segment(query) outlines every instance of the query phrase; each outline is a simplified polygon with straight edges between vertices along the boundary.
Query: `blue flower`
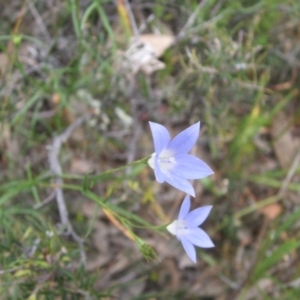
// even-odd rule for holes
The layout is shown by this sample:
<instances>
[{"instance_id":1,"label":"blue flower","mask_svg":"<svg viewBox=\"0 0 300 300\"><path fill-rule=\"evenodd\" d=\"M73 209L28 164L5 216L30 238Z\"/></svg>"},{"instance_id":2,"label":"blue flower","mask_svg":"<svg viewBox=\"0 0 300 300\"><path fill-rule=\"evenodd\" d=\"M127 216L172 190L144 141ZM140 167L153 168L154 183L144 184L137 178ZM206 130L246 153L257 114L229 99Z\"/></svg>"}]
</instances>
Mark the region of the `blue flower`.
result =
<instances>
[{"instance_id":1,"label":"blue flower","mask_svg":"<svg viewBox=\"0 0 300 300\"><path fill-rule=\"evenodd\" d=\"M215 246L209 236L199 227L207 218L213 206L206 206L198 208L189 212L190 208L190 198L188 194L184 200L181 207L178 218L177 220L167 226L167 230L172 234L177 236L178 240L180 240L187 254L192 261L196 263L196 251L194 246L205 248L210 248Z\"/></svg>"},{"instance_id":2,"label":"blue flower","mask_svg":"<svg viewBox=\"0 0 300 300\"><path fill-rule=\"evenodd\" d=\"M195 197L195 191L188 179L201 179L214 173L208 165L198 158L187 153L193 148L198 138L200 129L200 122L197 123L189 127L180 133L171 140L169 133L165 127L159 124L153 122L149 122L153 138L155 151L152 155L148 162L149 166L154 169L156 180L160 183L166 182L178 189L190 195Z\"/></svg>"}]
</instances>

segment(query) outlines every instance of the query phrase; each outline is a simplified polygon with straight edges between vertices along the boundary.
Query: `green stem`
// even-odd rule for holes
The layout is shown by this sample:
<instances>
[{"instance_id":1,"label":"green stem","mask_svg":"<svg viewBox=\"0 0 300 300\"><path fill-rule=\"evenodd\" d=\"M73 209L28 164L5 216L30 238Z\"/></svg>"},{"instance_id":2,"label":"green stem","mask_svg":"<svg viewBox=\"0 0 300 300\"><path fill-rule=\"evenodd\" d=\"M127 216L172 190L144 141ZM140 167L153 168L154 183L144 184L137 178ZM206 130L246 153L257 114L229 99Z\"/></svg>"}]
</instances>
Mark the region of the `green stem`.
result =
<instances>
[{"instance_id":1,"label":"green stem","mask_svg":"<svg viewBox=\"0 0 300 300\"><path fill-rule=\"evenodd\" d=\"M116 172L121 171L131 166L137 165L142 163L146 164L150 157L146 157L139 160L134 161L124 166L123 166L116 168L107 170L98 175L92 176L87 175L84 177L79 175L67 174L62 174L60 177L64 179L83 180L84 180L84 186L87 186L87 182L89 182L91 187L100 179L110 174L112 174ZM58 178L58 176L54 175L48 175L46 176L42 176L32 183L33 185L38 184L38 185L43 187L47 187L51 186L51 183L47 183L43 182L45 180L54 178ZM64 188L72 190L76 190L80 191L85 188L83 188L77 185L67 184L63 183L60 188ZM0 191L1 189L3 187L0 187Z\"/></svg>"},{"instance_id":2,"label":"green stem","mask_svg":"<svg viewBox=\"0 0 300 300\"><path fill-rule=\"evenodd\" d=\"M108 170L102 173L102 174L107 173L111 173L119 171L127 168L128 167L139 164L147 164L147 163L150 158L151 157L145 157L147 158L143 158L139 160L134 161L126 165L121 167Z\"/></svg>"},{"instance_id":3,"label":"green stem","mask_svg":"<svg viewBox=\"0 0 300 300\"><path fill-rule=\"evenodd\" d=\"M141 164L146 164L150 157L146 157L139 160L134 161L124 166L123 166L116 168L110 169L103 172L102 173L91 178L92 177L88 178L88 176L85 180L85 183L87 180L91 180L90 183L90 187L92 187L97 181L106 176L110 174L112 174L116 172L121 171L131 166Z\"/></svg>"}]
</instances>

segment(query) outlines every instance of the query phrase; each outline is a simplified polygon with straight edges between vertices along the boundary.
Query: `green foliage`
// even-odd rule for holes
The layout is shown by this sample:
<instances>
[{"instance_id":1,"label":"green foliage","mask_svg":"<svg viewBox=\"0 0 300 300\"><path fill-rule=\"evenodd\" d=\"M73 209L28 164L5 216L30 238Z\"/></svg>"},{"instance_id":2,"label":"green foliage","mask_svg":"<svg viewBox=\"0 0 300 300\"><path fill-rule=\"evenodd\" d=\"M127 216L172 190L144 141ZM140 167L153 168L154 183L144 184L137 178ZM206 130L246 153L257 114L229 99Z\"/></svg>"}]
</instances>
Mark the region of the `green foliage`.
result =
<instances>
[{"instance_id":1,"label":"green foliage","mask_svg":"<svg viewBox=\"0 0 300 300\"><path fill-rule=\"evenodd\" d=\"M277 164L272 144L277 140L269 133L280 112L292 117L288 128L295 140L299 134L299 76L297 72L300 7L299 0L286 0L202 1L198 11L199 1L171 1L163 0L146 3L139 1L133 11L139 26L151 15L155 17L146 24L148 33L157 31L179 33L184 27L184 33L160 58L167 67L149 76L138 72L134 81L129 83L129 74L120 72L117 62L129 43L130 29L112 1L92 1L70 0L50 7L42 1L31 1L38 14L28 8L23 17L17 0L13 0L5 6L6 16L0 15L0 293L0 299L111 299L136 283L145 282L144 290L130 299L208 299L188 292L201 283L193 281L201 276L203 282L227 282L221 294L230 298L235 286L242 286L238 296L245 297L251 288L258 287L262 279L269 278L274 286L273 291L259 289L258 299L274 299L275 289L279 299L298 299L299 291L292 281L299 278L300 270L294 259L299 256L299 211L296 200L299 195L299 167L287 185L285 196L280 198L281 212L276 218L267 221L266 230L259 243L257 237L261 232L261 208L278 201L276 197L288 172ZM200 182L203 188L200 201L214 204L212 220L205 223L217 247L210 252L198 250L198 266L185 265L182 253L174 249L176 241L163 251L158 244L147 242L154 237L164 238L165 225L171 217L169 211L176 214L177 196L162 192L169 191L165 187L158 189L144 159L124 168L133 136L133 126L126 127L115 113L116 106L123 109L147 136L147 120L153 120L175 128L201 119L202 133L199 146L217 174ZM63 189L71 222L77 234L85 239L84 247L90 260L95 255L95 262L100 257L104 262L89 270L80 265L80 247L71 237L65 235L66 228L61 225L55 197L44 204L55 188L49 169L46 147L78 117L90 112L95 113L74 137L63 144L59 156L62 169ZM136 158L153 153L153 144L136 139ZM90 170L76 173L73 162L77 159L93 161ZM119 235L94 235L100 225L116 229ZM108 239L107 251L96 249L97 239ZM250 242L239 237L244 229L248 232ZM125 241L141 255L137 258L134 250L127 252ZM262 150L256 138L266 143L269 150ZM90 215L81 207L84 203L92 206ZM172 272L178 272L178 277L168 286ZM111 271L118 263L126 265L115 273ZM204 278L206 274L218 274L222 274ZM108 277L112 281L101 285ZM266 161L274 163L270 169ZM20 24L13 24L20 17ZM240 256L245 263L238 263Z\"/></svg>"},{"instance_id":2,"label":"green foliage","mask_svg":"<svg viewBox=\"0 0 300 300\"><path fill-rule=\"evenodd\" d=\"M284 256L289 254L300 246L300 242L295 240L290 240L286 242L277 247L272 253L258 264L253 273L253 276L254 280L257 280L264 276L265 276L265 272L282 260Z\"/></svg>"},{"instance_id":3,"label":"green foliage","mask_svg":"<svg viewBox=\"0 0 300 300\"><path fill-rule=\"evenodd\" d=\"M144 257L147 261L153 261L157 259L157 255L153 249L141 239L137 237L136 239L136 243L140 251Z\"/></svg>"}]
</instances>

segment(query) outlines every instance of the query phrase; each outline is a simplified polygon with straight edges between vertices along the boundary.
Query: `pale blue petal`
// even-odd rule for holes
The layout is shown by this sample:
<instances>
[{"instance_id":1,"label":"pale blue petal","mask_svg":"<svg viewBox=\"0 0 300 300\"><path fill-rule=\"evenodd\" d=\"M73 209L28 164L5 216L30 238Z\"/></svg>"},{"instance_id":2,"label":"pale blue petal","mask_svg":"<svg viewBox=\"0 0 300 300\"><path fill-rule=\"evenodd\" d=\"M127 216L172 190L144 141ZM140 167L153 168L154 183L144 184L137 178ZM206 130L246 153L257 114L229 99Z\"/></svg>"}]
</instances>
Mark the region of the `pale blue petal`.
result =
<instances>
[{"instance_id":1,"label":"pale blue petal","mask_svg":"<svg viewBox=\"0 0 300 300\"><path fill-rule=\"evenodd\" d=\"M183 178L181 178L172 174L168 173L167 174L163 174L165 175L164 180L171 185L180 190L194 197L195 197L195 192L193 187L189 181Z\"/></svg>"},{"instance_id":2,"label":"pale blue petal","mask_svg":"<svg viewBox=\"0 0 300 300\"><path fill-rule=\"evenodd\" d=\"M191 260L196 263L196 251L194 246L188 241L183 237L180 238L182 239L180 239L182 243L184 249Z\"/></svg>"},{"instance_id":3,"label":"pale blue petal","mask_svg":"<svg viewBox=\"0 0 300 300\"><path fill-rule=\"evenodd\" d=\"M191 243L196 246L203 248L210 248L214 247L214 245L212 241L208 235L200 228L193 228L195 229L191 229L187 230L186 234L184 234L184 239L185 239L190 243ZM183 238L181 235L181 242Z\"/></svg>"},{"instance_id":4,"label":"pale blue petal","mask_svg":"<svg viewBox=\"0 0 300 300\"><path fill-rule=\"evenodd\" d=\"M192 149L196 142L198 138L200 129L200 122L197 123L189 127L177 135L167 146L167 148L171 150L174 154L180 154L187 153Z\"/></svg>"},{"instance_id":5,"label":"pale blue petal","mask_svg":"<svg viewBox=\"0 0 300 300\"><path fill-rule=\"evenodd\" d=\"M159 183L163 183L165 180L165 175L162 173L158 164L158 162L157 155L154 159L154 171L156 179Z\"/></svg>"},{"instance_id":6,"label":"pale blue petal","mask_svg":"<svg viewBox=\"0 0 300 300\"><path fill-rule=\"evenodd\" d=\"M187 196L185 197L181 206L179 214L178 219L181 220L185 219L186 215L189 213L190 207L190 197L189 195L185 195Z\"/></svg>"},{"instance_id":7,"label":"pale blue petal","mask_svg":"<svg viewBox=\"0 0 300 300\"><path fill-rule=\"evenodd\" d=\"M212 208L212 206L205 206L196 209L192 211L186 215L185 219L189 228L194 228L199 226L205 221L209 214Z\"/></svg>"},{"instance_id":8,"label":"pale blue petal","mask_svg":"<svg viewBox=\"0 0 300 300\"><path fill-rule=\"evenodd\" d=\"M168 131L167 130L164 126L157 123L151 122L149 122L150 127L153 139L154 146L157 157L165 147L166 147L170 140L170 136Z\"/></svg>"},{"instance_id":9,"label":"pale blue petal","mask_svg":"<svg viewBox=\"0 0 300 300\"><path fill-rule=\"evenodd\" d=\"M199 179L204 178L214 173L210 167L204 162L198 158L189 154L178 154L174 156L175 162L172 167L168 170L174 175L187 179Z\"/></svg>"}]
</instances>

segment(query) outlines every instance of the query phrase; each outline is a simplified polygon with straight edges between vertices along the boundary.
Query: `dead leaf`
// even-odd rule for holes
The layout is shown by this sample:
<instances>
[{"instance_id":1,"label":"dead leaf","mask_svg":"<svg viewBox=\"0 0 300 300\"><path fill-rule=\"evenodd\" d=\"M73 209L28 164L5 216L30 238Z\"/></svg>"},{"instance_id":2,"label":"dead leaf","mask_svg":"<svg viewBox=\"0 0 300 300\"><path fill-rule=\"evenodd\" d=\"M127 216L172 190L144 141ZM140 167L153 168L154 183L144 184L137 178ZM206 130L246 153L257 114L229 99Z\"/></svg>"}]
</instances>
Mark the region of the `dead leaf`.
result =
<instances>
[{"instance_id":1,"label":"dead leaf","mask_svg":"<svg viewBox=\"0 0 300 300\"><path fill-rule=\"evenodd\" d=\"M246 300L255 299L259 299L262 290L267 292L271 290L274 288L274 284L272 280L268 278L263 278L259 280L256 285L249 289L249 290L245 296L244 299Z\"/></svg>"},{"instance_id":2,"label":"dead leaf","mask_svg":"<svg viewBox=\"0 0 300 300\"><path fill-rule=\"evenodd\" d=\"M91 161L84 159L76 158L72 160L71 165L71 172L75 174L85 174L93 170L94 169L94 165Z\"/></svg>"},{"instance_id":3,"label":"dead leaf","mask_svg":"<svg viewBox=\"0 0 300 300\"><path fill-rule=\"evenodd\" d=\"M88 201L84 201L83 203L79 203L81 204L79 210L80 208L81 213L83 213L86 217L90 219L95 217L95 211L98 211L97 216L97 218L103 217L104 215L103 211L100 209L99 208L99 204L94 203L96 202Z\"/></svg>"},{"instance_id":4,"label":"dead leaf","mask_svg":"<svg viewBox=\"0 0 300 300\"><path fill-rule=\"evenodd\" d=\"M217 278L208 278L210 279L206 279L206 281L203 281L200 283L201 287L196 291L196 286L193 287L193 292L196 293L199 297L203 297L212 298L214 299L219 296L224 294L226 290L228 287L221 279Z\"/></svg>"},{"instance_id":5,"label":"dead leaf","mask_svg":"<svg viewBox=\"0 0 300 300\"><path fill-rule=\"evenodd\" d=\"M86 270L90 272L94 271L99 268L100 268L104 265L110 262L111 260L111 259L110 255L107 255L107 253L101 253L101 255L97 254L98 255L92 255L90 254L87 261Z\"/></svg>"},{"instance_id":6,"label":"dead leaf","mask_svg":"<svg viewBox=\"0 0 300 300\"><path fill-rule=\"evenodd\" d=\"M178 270L177 265L173 259L167 258L163 260L161 265L161 269L158 275L158 282L163 286L169 290L176 290L178 287L180 283L180 273Z\"/></svg>"},{"instance_id":7,"label":"dead leaf","mask_svg":"<svg viewBox=\"0 0 300 300\"><path fill-rule=\"evenodd\" d=\"M300 139L293 137L291 130L291 118L283 112L279 112L274 120L271 128L271 132L273 139L273 144L275 153L281 167L285 168L289 168L298 148L300 145Z\"/></svg>"},{"instance_id":8,"label":"dead leaf","mask_svg":"<svg viewBox=\"0 0 300 300\"><path fill-rule=\"evenodd\" d=\"M146 285L146 282L144 281L135 281L137 282L133 282L131 285L127 285L127 286L120 289L118 299L123 300L132 299L138 297L136 298L141 298L137 296L141 296Z\"/></svg>"},{"instance_id":9,"label":"dead leaf","mask_svg":"<svg viewBox=\"0 0 300 300\"><path fill-rule=\"evenodd\" d=\"M272 220L273 220L279 216L282 210L282 206L277 203L273 203L261 209L261 211L265 216L267 219Z\"/></svg>"},{"instance_id":10,"label":"dead leaf","mask_svg":"<svg viewBox=\"0 0 300 300\"><path fill-rule=\"evenodd\" d=\"M165 64L158 59L174 41L174 37L170 35L156 35L150 34L148 35L142 35L137 38L132 38L132 39L128 48L125 52L120 52L119 59L119 65L122 70L133 75L141 71L148 75L149 75L156 71L164 68Z\"/></svg>"},{"instance_id":11,"label":"dead leaf","mask_svg":"<svg viewBox=\"0 0 300 300\"><path fill-rule=\"evenodd\" d=\"M52 103L56 106L60 103L61 99L61 97L59 93L54 93L53 95L52 93L51 99Z\"/></svg>"},{"instance_id":12,"label":"dead leaf","mask_svg":"<svg viewBox=\"0 0 300 300\"><path fill-rule=\"evenodd\" d=\"M136 39L131 42L129 47L124 54L122 62L122 69L126 70L130 70L133 75L141 71L149 75L154 72L165 67L165 65L157 59L151 45L144 43L138 39Z\"/></svg>"},{"instance_id":13,"label":"dead leaf","mask_svg":"<svg viewBox=\"0 0 300 300\"><path fill-rule=\"evenodd\" d=\"M131 232L116 218L110 210L103 208L103 211L106 216L121 232L128 238L133 241L135 241L135 238Z\"/></svg>"},{"instance_id":14,"label":"dead leaf","mask_svg":"<svg viewBox=\"0 0 300 300\"><path fill-rule=\"evenodd\" d=\"M9 64L9 60L8 56L4 53L0 53L0 76L4 75L7 71Z\"/></svg>"},{"instance_id":15,"label":"dead leaf","mask_svg":"<svg viewBox=\"0 0 300 300\"><path fill-rule=\"evenodd\" d=\"M0 128L1 132L0 139L0 144L1 148L9 145L9 142L11 138L11 133L9 125L7 122L2 122L4 123L0 123Z\"/></svg>"},{"instance_id":16,"label":"dead leaf","mask_svg":"<svg viewBox=\"0 0 300 300\"><path fill-rule=\"evenodd\" d=\"M86 136L85 132L83 128L79 126L79 127L76 128L73 133L71 137L70 138L71 141L76 142L84 144L82 145L86 144Z\"/></svg>"},{"instance_id":17,"label":"dead leaf","mask_svg":"<svg viewBox=\"0 0 300 300\"><path fill-rule=\"evenodd\" d=\"M145 34L140 36L140 41L151 46L154 53L157 58L158 58L163 55L166 50L171 46L174 41L174 36L170 35L163 35L149 34Z\"/></svg>"},{"instance_id":18,"label":"dead leaf","mask_svg":"<svg viewBox=\"0 0 300 300\"><path fill-rule=\"evenodd\" d=\"M93 242L98 251L103 255L101 256L110 256L109 253L110 253L109 248L109 241L108 237L109 233L109 229L107 225L103 222L99 221L96 221L94 227L93 238Z\"/></svg>"},{"instance_id":19,"label":"dead leaf","mask_svg":"<svg viewBox=\"0 0 300 300\"><path fill-rule=\"evenodd\" d=\"M276 84L271 87L276 91L280 91L287 90L291 88L295 85L295 82L297 78L298 73L297 68L293 68L292 70L292 74L290 80L286 82Z\"/></svg>"},{"instance_id":20,"label":"dead leaf","mask_svg":"<svg viewBox=\"0 0 300 300\"><path fill-rule=\"evenodd\" d=\"M123 109L119 107L115 107L115 112L116 114L123 124L125 128L126 128L130 127L133 123L134 121L132 117L126 113Z\"/></svg>"},{"instance_id":21,"label":"dead leaf","mask_svg":"<svg viewBox=\"0 0 300 300\"><path fill-rule=\"evenodd\" d=\"M249 245L252 241L253 240L252 237L250 230L248 229L242 228L244 229L239 229L237 234L238 238L243 246L245 246Z\"/></svg>"}]
</instances>

